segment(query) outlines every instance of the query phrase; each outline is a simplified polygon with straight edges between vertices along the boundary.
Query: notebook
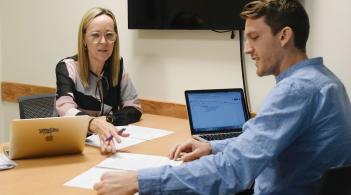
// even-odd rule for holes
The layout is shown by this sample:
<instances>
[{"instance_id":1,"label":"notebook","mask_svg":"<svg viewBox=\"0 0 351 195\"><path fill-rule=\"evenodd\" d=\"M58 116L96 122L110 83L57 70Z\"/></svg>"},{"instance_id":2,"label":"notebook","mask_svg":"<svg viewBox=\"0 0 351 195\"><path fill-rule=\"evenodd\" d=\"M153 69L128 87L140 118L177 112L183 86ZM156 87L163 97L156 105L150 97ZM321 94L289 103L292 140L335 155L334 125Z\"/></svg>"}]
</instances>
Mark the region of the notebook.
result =
<instances>
[{"instance_id":1,"label":"notebook","mask_svg":"<svg viewBox=\"0 0 351 195\"><path fill-rule=\"evenodd\" d=\"M88 124L90 117L88 116L72 116L70 117L58 117L46 118L24 119L19 119L13 120L11 124L9 149L7 153L10 159L19 159L37 157L49 156L63 154L71 154L80 153L83 151L85 144L85 140L87 133Z\"/></svg>"},{"instance_id":2,"label":"notebook","mask_svg":"<svg viewBox=\"0 0 351 195\"><path fill-rule=\"evenodd\" d=\"M191 133L194 138L202 141L219 140L237 136L242 133L242 127L249 117L247 106L244 96L243 90L238 88L233 88L231 89L220 89L198 90L186 90L185 93L186 103L191 132Z\"/></svg>"}]
</instances>

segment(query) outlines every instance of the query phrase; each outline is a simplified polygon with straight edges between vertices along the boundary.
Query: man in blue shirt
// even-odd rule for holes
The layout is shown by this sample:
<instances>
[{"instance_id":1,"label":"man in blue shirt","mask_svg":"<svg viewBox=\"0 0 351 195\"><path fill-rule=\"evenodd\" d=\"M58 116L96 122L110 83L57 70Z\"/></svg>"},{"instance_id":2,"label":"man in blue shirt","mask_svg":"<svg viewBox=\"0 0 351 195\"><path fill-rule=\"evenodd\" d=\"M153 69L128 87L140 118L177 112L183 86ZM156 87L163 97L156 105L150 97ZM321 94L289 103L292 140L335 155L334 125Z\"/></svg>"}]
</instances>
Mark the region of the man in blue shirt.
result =
<instances>
[{"instance_id":1,"label":"man in blue shirt","mask_svg":"<svg viewBox=\"0 0 351 195\"><path fill-rule=\"evenodd\" d=\"M276 79L276 86L270 91L256 117L248 121L243 127L244 132L240 137L207 143L190 140L174 147L169 156L171 159L180 158L188 163L175 167L167 166L124 173L107 173L102 176L101 181L93 187L101 194L130 194L138 191L143 194L233 194L248 188L251 183L255 181L254 193L262 195L316 194L321 176L327 168L351 163L351 105L343 84L323 63L322 58L308 59L305 49L309 31L309 23L307 13L297 0L260 0L249 3L241 14L246 21L245 28L246 42L245 51L256 63L258 76L274 75Z\"/></svg>"}]
</instances>

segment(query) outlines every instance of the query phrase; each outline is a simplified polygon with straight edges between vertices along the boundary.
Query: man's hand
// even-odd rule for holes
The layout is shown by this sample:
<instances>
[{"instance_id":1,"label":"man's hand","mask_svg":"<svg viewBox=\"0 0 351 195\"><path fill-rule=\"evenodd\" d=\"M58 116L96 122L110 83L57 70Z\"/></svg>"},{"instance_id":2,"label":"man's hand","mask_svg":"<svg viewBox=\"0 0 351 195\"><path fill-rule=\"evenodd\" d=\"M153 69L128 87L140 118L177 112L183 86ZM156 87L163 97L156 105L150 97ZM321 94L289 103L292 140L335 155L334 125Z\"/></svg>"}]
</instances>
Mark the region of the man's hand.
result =
<instances>
[{"instance_id":1,"label":"man's hand","mask_svg":"<svg viewBox=\"0 0 351 195\"><path fill-rule=\"evenodd\" d=\"M127 195L134 194L139 191L138 190L138 185L137 172L135 171L130 171L126 172L107 172L102 175L101 179L102 180L94 185L94 190L96 190L98 195Z\"/></svg>"},{"instance_id":2,"label":"man's hand","mask_svg":"<svg viewBox=\"0 0 351 195\"><path fill-rule=\"evenodd\" d=\"M120 144L121 140L119 136L125 137L129 136L129 133L125 132L123 132L119 134L115 126L110 123L106 121L106 117L105 116L101 116L101 117L94 118L90 125L90 130L98 135L100 139L101 148L101 152L104 153L114 153L116 152L116 148L115 143L113 140L114 139Z\"/></svg>"},{"instance_id":3,"label":"man's hand","mask_svg":"<svg viewBox=\"0 0 351 195\"><path fill-rule=\"evenodd\" d=\"M179 144L173 147L170 152L168 156L171 160L181 160L185 162L191 161L199 158L203 156L211 154L212 150L211 145L208 143L202 142L192 139L189 140L181 144Z\"/></svg>"}]
</instances>

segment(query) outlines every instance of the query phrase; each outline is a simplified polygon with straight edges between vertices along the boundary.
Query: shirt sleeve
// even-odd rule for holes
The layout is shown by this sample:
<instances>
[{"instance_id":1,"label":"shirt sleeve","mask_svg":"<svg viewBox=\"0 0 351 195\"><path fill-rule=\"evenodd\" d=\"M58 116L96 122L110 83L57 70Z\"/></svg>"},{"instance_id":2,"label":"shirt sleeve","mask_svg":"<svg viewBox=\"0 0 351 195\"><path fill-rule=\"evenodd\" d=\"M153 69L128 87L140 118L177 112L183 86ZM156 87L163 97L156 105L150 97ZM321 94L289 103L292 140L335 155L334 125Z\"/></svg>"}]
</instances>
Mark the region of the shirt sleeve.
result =
<instances>
[{"instance_id":1,"label":"shirt sleeve","mask_svg":"<svg viewBox=\"0 0 351 195\"><path fill-rule=\"evenodd\" d=\"M212 150L212 154L215 154L219 152L222 152L229 143L235 141L236 138L228 138L230 139L218 140L211 141L208 143L210 143Z\"/></svg>"},{"instance_id":2,"label":"shirt sleeve","mask_svg":"<svg viewBox=\"0 0 351 195\"><path fill-rule=\"evenodd\" d=\"M137 92L127 72L124 67L120 85L121 99L121 109L120 109L113 113L114 117L114 125L125 125L136 122L140 120L142 114L142 110L140 102L138 96Z\"/></svg>"},{"instance_id":3,"label":"shirt sleeve","mask_svg":"<svg viewBox=\"0 0 351 195\"><path fill-rule=\"evenodd\" d=\"M248 121L243 127L244 131L240 136L235 139L229 139L223 142L215 142L211 145L219 148L215 150L215 154L209 155L177 167L165 166L161 168L144 169L138 172L138 177L140 194L175 194L176 192L184 194L190 193L209 194L233 194L248 188L252 182L263 170L267 164L274 161L280 153L300 135L305 121L309 120L306 116L311 105L312 98L307 94L298 93L300 90L293 85L278 84L267 97L264 105L256 117Z\"/></svg>"},{"instance_id":4,"label":"shirt sleeve","mask_svg":"<svg viewBox=\"0 0 351 195\"><path fill-rule=\"evenodd\" d=\"M81 111L76 108L78 107L73 98L73 92L75 88L74 82L73 81L69 76L69 75L65 61L61 61L57 64L56 69L56 87L57 89L56 94L57 92L56 108L59 114L59 116L74 116L80 113L80 112Z\"/></svg>"}]
</instances>

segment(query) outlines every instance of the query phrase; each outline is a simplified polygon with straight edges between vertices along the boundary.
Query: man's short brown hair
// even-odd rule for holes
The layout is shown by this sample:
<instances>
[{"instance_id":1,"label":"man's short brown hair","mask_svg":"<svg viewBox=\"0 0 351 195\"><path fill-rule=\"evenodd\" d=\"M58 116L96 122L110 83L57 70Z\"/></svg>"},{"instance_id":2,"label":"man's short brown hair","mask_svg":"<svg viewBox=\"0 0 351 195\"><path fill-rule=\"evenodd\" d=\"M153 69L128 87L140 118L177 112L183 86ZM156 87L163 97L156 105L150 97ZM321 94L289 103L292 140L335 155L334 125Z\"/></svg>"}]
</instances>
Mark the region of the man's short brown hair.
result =
<instances>
[{"instance_id":1,"label":"man's short brown hair","mask_svg":"<svg viewBox=\"0 0 351 195\"><path fill-rule=\"evenodd\" d=\"M306 48L306 43L308 38L309 32L309 19L307 14L305 10L301 4L296 0L257 0L251 2L246 5L240 15L244 19L254 19L262 17L265 17L265 21L268 26L270 26L271 30L274 35L279 32L283 28L288 26L293 30L294 34L294 39L295 47L305 52Z\"/></svg>"}]
</instances>

